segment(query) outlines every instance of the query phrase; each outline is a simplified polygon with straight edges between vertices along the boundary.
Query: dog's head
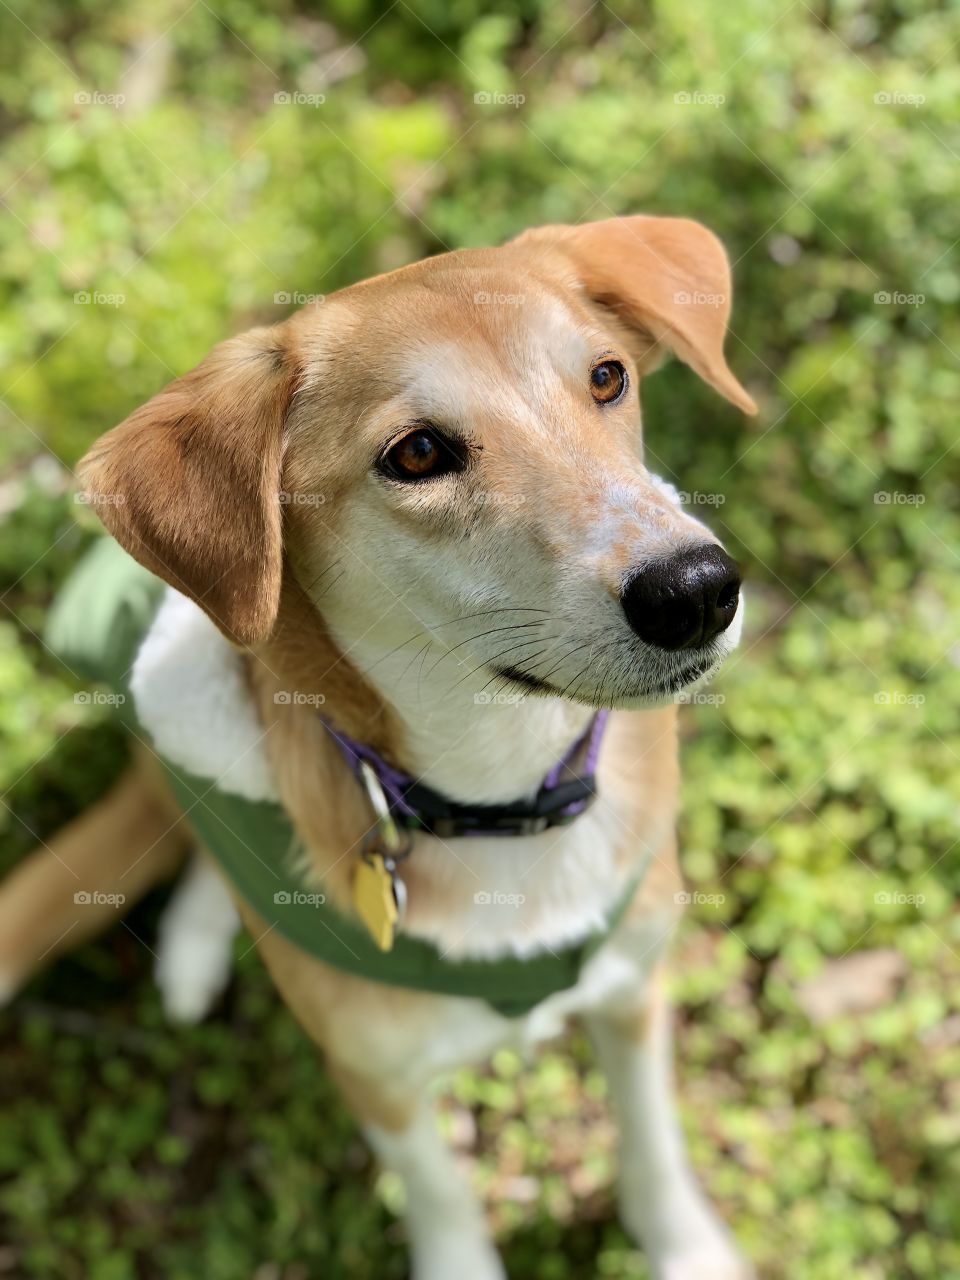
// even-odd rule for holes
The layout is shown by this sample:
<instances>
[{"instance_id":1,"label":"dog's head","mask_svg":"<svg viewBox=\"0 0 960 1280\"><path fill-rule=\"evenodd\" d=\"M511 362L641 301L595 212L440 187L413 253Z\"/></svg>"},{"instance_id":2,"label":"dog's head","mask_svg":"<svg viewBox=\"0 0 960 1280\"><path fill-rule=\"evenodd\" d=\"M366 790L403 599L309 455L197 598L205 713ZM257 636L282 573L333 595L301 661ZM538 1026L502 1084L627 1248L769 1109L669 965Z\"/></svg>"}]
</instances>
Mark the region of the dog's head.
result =
<instances>
[{"instance_id":1,"label":"dog's head","mask_svg":"<svg viewBox=\"0 0 960 1280\"><path fill-rule=\"evenodd\" d=\"M636 217L530 231L500 249L451 252L346 289L276 325L229 341L95 444L78 471L107 527L138 560L200 604L232 640L252 646L266 638L275 624L285 573L308 594L342 649L385 653L412 632L473 669L537 692L561 694L592 705L637 705L661 699L709 672L736 644L741 614L738 570L711 533L677 505L641 462L640 379L671 351L744 412L756 409L724 361L723 344L730 304L730 271L720 242L701 225L681 219Z\"/></svg>"}]
</instances>

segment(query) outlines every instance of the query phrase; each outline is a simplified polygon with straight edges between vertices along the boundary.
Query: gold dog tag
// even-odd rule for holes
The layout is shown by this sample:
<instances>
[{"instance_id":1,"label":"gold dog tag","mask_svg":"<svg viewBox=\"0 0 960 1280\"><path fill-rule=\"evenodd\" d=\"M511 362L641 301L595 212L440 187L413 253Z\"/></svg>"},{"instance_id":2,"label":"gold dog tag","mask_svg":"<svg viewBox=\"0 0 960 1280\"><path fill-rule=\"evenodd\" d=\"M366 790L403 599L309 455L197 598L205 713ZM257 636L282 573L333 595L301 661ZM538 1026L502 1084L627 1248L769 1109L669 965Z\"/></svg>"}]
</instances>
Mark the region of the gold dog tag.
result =
<instances>
[{"instance_id":1,"label":"gold dog tag","mask_svg":"<svg viewBox=\"0 0 960 1280\"><path fill-rule=\"evenodd\" d=\"M390 809L388 800L377 775L367 761L360 761L360 777L375 815L375 826L368 834L364 849L354 873L353 898L355 908L377 946L384 951L390 951L394 944L396 927L403 913L406 900L405 884L397 874L397 862L410 852L410 836L399 829Z\"/></svg>"},{"instance_id":2,"label":"gold dog tag","mask_svg":"<svg viewBox=\"0 0 960 1280\"><path fill-rule=\"evenodd\" d=\"M393 861L380 852L370 852L362 855L356 867L353 885L353 899L355 908L377 946L383 951L390 951L393 946L396 926L400 915L396 886L395 867Z\"/></svg>"}]
</instances>

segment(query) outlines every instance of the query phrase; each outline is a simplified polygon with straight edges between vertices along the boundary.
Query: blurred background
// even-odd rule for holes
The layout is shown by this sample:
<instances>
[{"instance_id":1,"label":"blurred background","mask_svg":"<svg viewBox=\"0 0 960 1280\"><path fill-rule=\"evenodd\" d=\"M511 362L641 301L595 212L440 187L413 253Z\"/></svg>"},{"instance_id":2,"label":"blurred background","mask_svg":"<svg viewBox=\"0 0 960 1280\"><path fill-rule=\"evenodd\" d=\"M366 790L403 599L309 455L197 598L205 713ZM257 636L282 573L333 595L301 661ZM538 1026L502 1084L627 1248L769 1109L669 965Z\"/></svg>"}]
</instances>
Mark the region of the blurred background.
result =
<instances>
[{"instance_id":1,"label":"blurred background","mask_svg":"<svg viewBox=\"0 0 960 1280\"><path fill-rule=\"evenodd\" d=\"M766 1278L960 1277L960 928L956 907L960 764L958 732L960 285L957 210L960 197L960 7L906 0L704 6L688 0L393 0L279 0L13 0L0 6L0 298L0 870L109 786L126 752L108 709L74 702L77 684L40 641L48 603L96 529L72 495L71 467L90 442L227 336L355 280L449 248L496 243L533 224L642 212L700 217L724 238L734 264L736 298L728 358L762 407L747 421L674 364L644 386L648 459L694 502L748 571L748 632L739 653L701 700L682 710L686 780L681 847L692 903L675 949L680 1092L697 1168ZM150 975L159 893L101 940L57 964L0 1016L0 1276L88 1280L398 1278L405 1274L394 1183L378 1174L310 1048L242 940L236 984L205 1026L170 1030ZM527 1069L511 1054L455 1079L443 1120L453 1143L479 1149L477 1172L513 1275L529 1280L646 1277L645 1263L614 1222L615 1134L587 1047L576 1034Z\"/></svg>"}]
</instances>

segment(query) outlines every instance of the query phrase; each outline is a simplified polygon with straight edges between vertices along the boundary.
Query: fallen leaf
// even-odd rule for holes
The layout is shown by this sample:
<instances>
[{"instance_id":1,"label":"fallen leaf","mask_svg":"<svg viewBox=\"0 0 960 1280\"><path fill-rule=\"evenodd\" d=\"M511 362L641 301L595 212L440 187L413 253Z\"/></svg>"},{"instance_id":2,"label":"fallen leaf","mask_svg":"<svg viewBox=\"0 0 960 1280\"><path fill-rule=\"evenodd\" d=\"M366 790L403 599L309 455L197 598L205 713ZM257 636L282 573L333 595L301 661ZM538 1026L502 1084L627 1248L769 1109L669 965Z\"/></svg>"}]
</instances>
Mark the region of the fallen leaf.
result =
<instances>
[{"instance_id":1,"label":"fallen leaf","mask_svg":"<svg viewBox=\"0 0 960 1280\"><path fill-rule=\"evenodd\" d=\"M879 948L854 953L826 963L818 975L800 985L796 990L797 1000L812 1022L818 1024L840 1015L867 1012L889 1004L908 970L907 962L899 952L891 948Z\"/></svg>"}]
</instances>

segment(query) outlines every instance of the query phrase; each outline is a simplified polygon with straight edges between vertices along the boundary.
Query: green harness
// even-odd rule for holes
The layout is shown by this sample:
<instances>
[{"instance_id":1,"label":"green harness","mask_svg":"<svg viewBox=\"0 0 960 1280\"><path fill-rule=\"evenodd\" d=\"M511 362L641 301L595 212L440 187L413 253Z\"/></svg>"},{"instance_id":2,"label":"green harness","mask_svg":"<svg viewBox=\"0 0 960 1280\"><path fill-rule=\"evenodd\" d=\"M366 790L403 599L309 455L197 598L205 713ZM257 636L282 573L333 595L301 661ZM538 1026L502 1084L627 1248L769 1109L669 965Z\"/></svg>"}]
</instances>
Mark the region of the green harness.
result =
<instances>
[{"instance_id":1,"label":"green harness","mask_svg":"<svg viewBox=\"0 0 960 1280\"><path fill-rule=\"evenodd\" d=\"M218 790L214 785L163 762L170 782L192 829L243 898L264 922L310 955L338 969L378 982L442 995L481 998L505 1016L521 1016L548 997L576 984L583 965L618 925L640 881L638 874L614 909L605 928L578 945L524 959L450 961L431 944L400 934L389 952L380 951L364 929L309 888L289 869L301 845L284 810L276 803L250 801ZM47 627L47 644L74 673L110 685L119 697L118 710L127 724L141 734L129 693L129 676L138 650L161 600L165 585L125 553L113 539L101 538L89 549L53 604Z\"/></svg>"}]
</instances>

